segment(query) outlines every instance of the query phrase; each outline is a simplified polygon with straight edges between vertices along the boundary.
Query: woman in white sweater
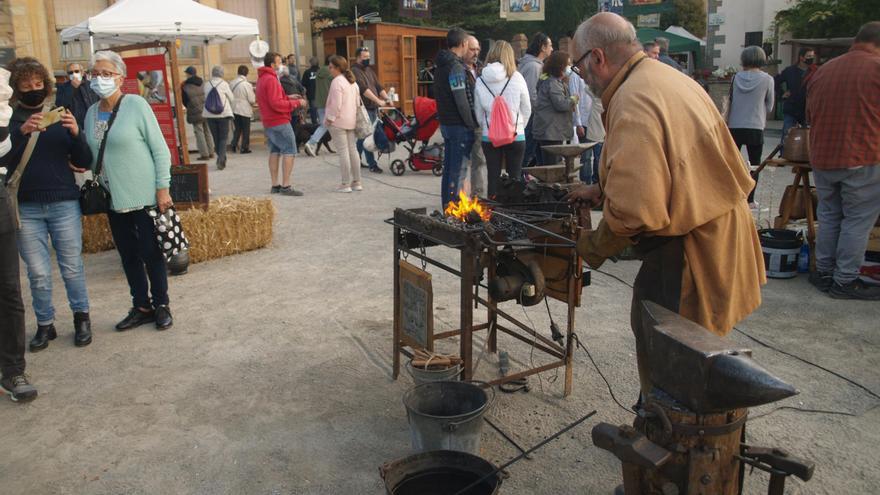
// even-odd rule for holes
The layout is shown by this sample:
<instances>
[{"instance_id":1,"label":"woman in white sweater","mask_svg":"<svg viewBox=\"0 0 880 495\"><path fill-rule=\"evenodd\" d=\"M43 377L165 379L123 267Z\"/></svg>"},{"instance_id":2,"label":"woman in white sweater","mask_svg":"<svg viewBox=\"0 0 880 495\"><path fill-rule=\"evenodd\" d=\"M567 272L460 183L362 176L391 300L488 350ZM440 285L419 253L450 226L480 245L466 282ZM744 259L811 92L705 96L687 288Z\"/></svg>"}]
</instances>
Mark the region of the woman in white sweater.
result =
<instances>
[{"instance_id":1,"label":"woman in white sweater","mask_svg":"<svg viewBox=\"0 0 880 495\"><path fill-rule=\"evenodd\" d=\"M206 98L206 103L203 115L207 120L208 126L214 141L217 155L216 167L220 170L224 169L226 165L226 154L230 128L233 118L232 104L235 98L229 84L223 79L224 71L223 66L213 66L212 71L212 79L203 85ZM210 92L216 88L222 105L222 111L218 113L210 112L209 105Z\"/></svg>"},{"instance_id":2,"label":"woman in white sweater","mask_svg":"<svg viewBox=\"0 0 880 495\"><path fill-rule=\"evenodd\" d=\"M504 163L509 177L521 181L523 156L525 152L525 127L531 115L531 106L528 88L525 79L516 69L515 57L511 45L504 41L497 41L490 50L486 59L487 65L483 68L481 77L476 81L474 102L475 112L478 124L482 127L482 144L487 166L487 191L490 198L496 196L502 165ZM510 121L514 124L516 135L512 143L496 148L489 139L489 130L492 124L491 117L495 98L500 95L505 99L510 115Z\"/></svg>"}]
</instances>

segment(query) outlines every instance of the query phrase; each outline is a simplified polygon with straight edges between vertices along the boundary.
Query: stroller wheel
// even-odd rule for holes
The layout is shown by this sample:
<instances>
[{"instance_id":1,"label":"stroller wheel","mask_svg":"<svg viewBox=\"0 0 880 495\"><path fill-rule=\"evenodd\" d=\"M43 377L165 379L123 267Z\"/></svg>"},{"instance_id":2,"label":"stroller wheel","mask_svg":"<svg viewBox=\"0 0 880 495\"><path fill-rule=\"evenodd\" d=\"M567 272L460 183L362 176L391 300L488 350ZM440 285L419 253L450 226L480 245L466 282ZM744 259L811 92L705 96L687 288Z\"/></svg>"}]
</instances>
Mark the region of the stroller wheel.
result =
<instances>
[{"instance_id":1,"label":"stroller wheel","mask_svg":"<svg viewBox=\"0 0 880 495\"><path fill-rule=\"evenodd\" d=\"M411 170L416 171L418 171L412 158L408 158L407 160L407 164Z\"/></svg>"},{"instance_id":2,"label":"stroller wheel","mask_svg":"<svg viewBox=\"0 0 880 495\"><path fill-rule=\"evenodd\" d=\"M433 166L432 171L433 175L438 176L442 176L443 172L443 166L441 161Z\"/></svg>"},{"instance_id":3,"label":"stroller wheel","mask_svg":"<svg viewBox=\"0 0 880 495\"><path fill-rule=\"evenodd\" d=\"M397 159L391 162L390 169L392 174L396 176L400 176L404 174L405 170L405 165L403 160Z\"/></svg>"}]
</instances>

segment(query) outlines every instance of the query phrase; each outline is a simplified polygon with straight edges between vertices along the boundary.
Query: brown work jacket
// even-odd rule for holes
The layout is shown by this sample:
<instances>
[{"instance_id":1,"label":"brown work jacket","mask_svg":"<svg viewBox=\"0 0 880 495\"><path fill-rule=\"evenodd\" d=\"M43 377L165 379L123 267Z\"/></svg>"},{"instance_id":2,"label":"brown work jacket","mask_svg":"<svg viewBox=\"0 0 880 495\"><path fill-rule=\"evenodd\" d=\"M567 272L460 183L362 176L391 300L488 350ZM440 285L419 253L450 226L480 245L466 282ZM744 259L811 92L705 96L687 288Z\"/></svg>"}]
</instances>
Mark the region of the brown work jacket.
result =
<instances>
[{"instance_id":1,"label":"brown work jacket","mask_svg":"<svg viewBox=\"0 0 880 495\"><path fill-rule=\"evenodd\" d=\"M601 96L606 111L603 118L607 133L601 158L600 181L605 193L604 218L613 233L620 236L683 236L684 254L680 306L680 314L719 335L726 335L735 324L761 304L760 288L766 281L763 259L755 224L745 198L754 184L722 117L704 90L692 79L665 64L649 59L640 51L627 62Z\"/></svg>"}]
</instances>

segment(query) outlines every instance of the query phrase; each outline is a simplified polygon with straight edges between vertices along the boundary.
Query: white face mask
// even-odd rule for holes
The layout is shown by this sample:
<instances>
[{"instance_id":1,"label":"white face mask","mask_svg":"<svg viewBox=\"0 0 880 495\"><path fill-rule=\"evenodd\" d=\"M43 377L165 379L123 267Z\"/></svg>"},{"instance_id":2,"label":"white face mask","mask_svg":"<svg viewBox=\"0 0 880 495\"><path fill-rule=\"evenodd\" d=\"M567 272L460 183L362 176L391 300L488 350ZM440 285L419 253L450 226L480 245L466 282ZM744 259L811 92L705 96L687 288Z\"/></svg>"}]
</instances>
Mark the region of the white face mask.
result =
<instances>
[{"instance_id":1,"label":"white face mask","mask_svg":"<svg viewBox=\"0 0 880 495\"><path fill-rule=\"evenodd\" d=\"M97 95L103 99L113 95L117 90L117 86L115 81L115 77L103 77L99 76L93 78L90 83L90 87Z\"/></svg>"},{"instance_id":2,"label":"white face mask","mask_svg":"<svg viewBox=\"0 0 880 495\"><path fill-rule=\"evenodd\" d=\"M567 65L564 72L565 76L570 76L572 73L572 67L569 65L568 67Z\"/></svg>"},{"instance_id":3,"label":"white face mask","mask_svg":"<svg viewBox=\"0 0 880 495\"><path fill-rule=\"evenodd\" d=\"M78 82L82 80L82 74L78 72L71 74L71 79Z\"/></svg>"},{"instance_id":4,"label":"white face mask","mask_svg":"<svg viewBox=\"0 0 880 495\"><path fill-rule=\"evenodd\" d=\"M276 69L276 74L280 77L283 75L284 71L284 65L279 65Z\"/></svg>"}]
</instances>

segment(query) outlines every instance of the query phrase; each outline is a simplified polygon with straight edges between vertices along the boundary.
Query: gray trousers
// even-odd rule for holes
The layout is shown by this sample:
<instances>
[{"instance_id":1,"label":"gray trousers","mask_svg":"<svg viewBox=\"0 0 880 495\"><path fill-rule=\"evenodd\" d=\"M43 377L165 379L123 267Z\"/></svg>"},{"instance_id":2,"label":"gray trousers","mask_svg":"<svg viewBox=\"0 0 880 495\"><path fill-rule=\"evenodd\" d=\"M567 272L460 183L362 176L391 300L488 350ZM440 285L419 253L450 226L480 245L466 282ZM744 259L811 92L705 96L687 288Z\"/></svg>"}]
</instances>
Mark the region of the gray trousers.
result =
<instances>
[{"instance_id":1,"label":"gray trousers","mask_svg":"<svg viewBox=\"0 0 880 495\"><path fill-rule=\"evenodd\" d=\"M819 201L817 211L819 226L816 247L816 270L823 272L833 272L833 278L836 283L844 285L850 283L858 277L860 267L863 263L869 234L880 214L880 163L855 169L813 170L814 180L817 190Z\"/></svg>"},{"instance_id":2,"label":"gray trousers","mask_svg":"<svg viewBox=\"0 0 880 495\"><path fill-rule=\"evenodd\" d=\"M204 118L202 121L192 124L200 159L205 159L215 152L214 140L208 127L207 121Z\"/></svg>"},{"instance_id":3,"label":"gray trousers","mask_svg":"<svg viewBox=\"0 0 880 495\"><path fill-rule=\"evenodd\" d=\"M487 173L486 160L482 148L482 130L478 127L475 131L475 138L469 162L468 160L463 161L459 181L460 187L464 188L466 183L470 183L470 195L486 196L487 190Z\"/></svg>"}]
</instances>

